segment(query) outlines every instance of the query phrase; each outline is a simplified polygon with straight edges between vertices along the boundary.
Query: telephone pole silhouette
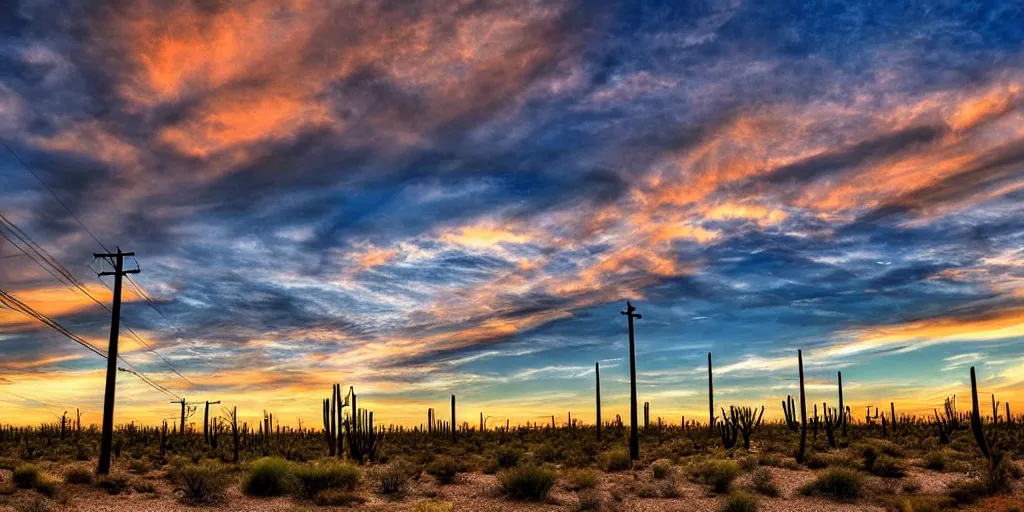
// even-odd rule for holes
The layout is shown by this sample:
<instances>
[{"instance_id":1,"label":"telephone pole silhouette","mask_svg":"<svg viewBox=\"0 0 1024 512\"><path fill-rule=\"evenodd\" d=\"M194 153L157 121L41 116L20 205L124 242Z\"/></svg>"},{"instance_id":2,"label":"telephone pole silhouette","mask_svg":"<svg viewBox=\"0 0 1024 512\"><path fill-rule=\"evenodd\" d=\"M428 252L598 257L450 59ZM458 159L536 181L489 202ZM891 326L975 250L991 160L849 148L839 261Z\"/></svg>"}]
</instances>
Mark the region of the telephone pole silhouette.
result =
<instances>
[{"instance_id":1,"label":"telephone pole silhouette","mask_svg":"<svg viewBox=\"0 0 1024 512\"><path fill-rule=\"evenodd\" d=\"M109 344L107 355L107 363L100 454L98 463L97 474L109 474L112 439L113 420L117 369L118 347L121 301L122 276L141 272L139 268L124 270L124 256L135 257L133 252L124 253L118 248L116 253L111 254L101 253L94 253L94 259L102 258L112 264L114 270L109 272L99 272L99 276L114 276L114 284L112 306L112 314Z\"/></svg>"},{"instance_id":2,"label":"telephone pole silhouette","mask_svg":"<svg viewBox=\"0 0 1024 512\"><path fill-rule=\"evenodd\" d=\"M631 391L630 400L630 438L629 443L631 460L639 460L637 405L636 380L635 349L634 332L634 319L641 319L642 315L634 312L637 310L627 300L627 310L620 313L626 315L628 319L630 375L630 387Z\"/></svg>"},{"instance_id":3,"label":"telephone pole silhouette","mask_svg":"<svg viewBox=\"0 0 1024 512\"><path fill-rule=\"evenodd\" d=\"M204 441L208 444L210 443L209 420L209 406L212 404L220 404L222 401L205 401L204 418Z\"/></svg>"}]
</instances>

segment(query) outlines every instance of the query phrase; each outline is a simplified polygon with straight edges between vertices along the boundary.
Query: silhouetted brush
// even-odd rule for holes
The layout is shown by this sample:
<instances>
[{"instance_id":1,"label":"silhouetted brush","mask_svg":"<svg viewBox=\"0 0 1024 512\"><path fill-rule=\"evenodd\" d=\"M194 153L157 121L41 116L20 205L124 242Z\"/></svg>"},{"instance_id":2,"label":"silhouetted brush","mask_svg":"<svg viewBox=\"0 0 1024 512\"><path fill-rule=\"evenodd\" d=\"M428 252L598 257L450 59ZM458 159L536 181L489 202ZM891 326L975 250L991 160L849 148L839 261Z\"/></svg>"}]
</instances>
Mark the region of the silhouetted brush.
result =
<instances>
[{"instance_id":1,"label":"silhouetted brush","mask_svg":"<svg viewBox=\"0 0 1024 512\"><path fill-rule=\"evenodd\" d=\"M795 402L791 395L787 395L787 399L782 402L782 406L786 425L791 431L796 432L799 430L799 422L797 418L797 411Z\"/></svg>"},{"instance_id":2,"label":"silhouetted brush","mask_svg":"<svg viewBox=\"0 0 1024 512\"><path fill-rule=\"evenodd\" d=\"M716 424L716 429L718 432L725 449L729 449L735 446L738 438L739 429L735 421L735 413L733 408L729 416L726 414L724 408L722 408L723 418L721 422Z\"/></svg>"},{"instance_id":3,"label":"silhouetted brush","mask_svg":"<svg viewBox=\"0 0 1024 512\"><path fill-rule=\"evenodd\" d=\"M800 399L801 425L799 449L795 460L799 463L803 465L806 446L807 423L806 410L806 403L804 383L804 374L802 358L802 350L798 350L799 383Z\"/></svg>"},{"instance_id":4,"label":"silhouetted brush","mask_svg":"<svg viewBox=\"0 0 1024 512\"><path fill-rule=\"evenodd\" d=\"M750 439L752 434L760 426L764 410L764 406L762 406L759 412L755 416L753 408L745 407L737 408L731 407L730 411L732 415L732 421L738 424L739 429L743 437L745 450L750 451Z\"/></svg>"}]
</instances>

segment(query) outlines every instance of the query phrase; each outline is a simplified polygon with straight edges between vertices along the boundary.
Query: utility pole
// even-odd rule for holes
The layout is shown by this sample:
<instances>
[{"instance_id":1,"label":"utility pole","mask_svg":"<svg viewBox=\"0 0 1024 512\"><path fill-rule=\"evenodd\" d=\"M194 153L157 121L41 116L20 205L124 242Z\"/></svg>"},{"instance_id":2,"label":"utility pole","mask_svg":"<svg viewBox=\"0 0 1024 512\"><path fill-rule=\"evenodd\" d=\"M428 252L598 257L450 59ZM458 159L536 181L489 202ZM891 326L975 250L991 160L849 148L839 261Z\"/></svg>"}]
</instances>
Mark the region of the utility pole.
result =
<instances>
[{"instance_id":1,"label":"utility pole","mask_svg":"<svg viewBox=\"0 0 1024 512\"><path fill-rule=\"evenodd\" d=\"M204 418L204 441L208 444L210 443L209 422L209 406L212 404L220 404L220 401L215 401L213 402L209 401L205 401Z\"/></svg>"},{"instance_id":2,"label":"utility pole","mask_svg":"<svg viewBox=\"0 0 1024 512\"><path fill-rule=\"evenodd\" d=\"M631 423L630 430L630 456L631 460L639 460L637 405L636 380L635 347L634 334L634 319L641 319L642 315L634 312L637 310L627 300L627 310L620 313L626 315L628 319L629 349L630 363L630 377L631 381L630 386L631 391L630 400L630 419Z\"/></svg>"},{"instance_id":3,"label":"utility pole","mask_svg":"<svg viewBox=\"0 0 1024 512\"><path fill-rule=\"evenodd\" d=\"M98 463L97 474L104 475L109 473L111 451L116 382L121 299L122 277L127 274L135 274L140 272L139 268L124 270L124 256L135 257L133 252L124 253L118 248L116 253L108 254L102 253L94 254L94 258L103 258L112 264L114 270L109 272L99 272L99 276L114 276L114 284L112 306L112 313L109 343L107 355L107 367L105 387L100 454Z\"/></svg>"},{"instance_id":4,"label":"utility pole","mask_svg":"<svg viewBox=\"0 0 1024 512\"><path fill-rule=\"evenodd\" d=\"M178 400L173 400L168 403L179 404L181 408L180 417L180 430L178 434L180 436L184 436L186 420L192 417L196 410L196 406L187 406L187 401L184 397Z\"/></svg>"}]
</instances>

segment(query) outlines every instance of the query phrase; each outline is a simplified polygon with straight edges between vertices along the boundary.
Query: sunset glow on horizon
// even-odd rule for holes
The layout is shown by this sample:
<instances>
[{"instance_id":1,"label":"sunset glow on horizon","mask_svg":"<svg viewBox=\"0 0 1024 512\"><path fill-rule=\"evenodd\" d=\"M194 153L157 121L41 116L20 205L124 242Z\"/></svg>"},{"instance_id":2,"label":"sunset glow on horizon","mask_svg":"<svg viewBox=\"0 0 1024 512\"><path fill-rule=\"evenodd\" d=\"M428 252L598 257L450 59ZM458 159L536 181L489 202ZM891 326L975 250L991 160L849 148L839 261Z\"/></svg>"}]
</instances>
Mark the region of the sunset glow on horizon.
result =
<instances>
[{"instance_id":1,"label":"sunset glow on horizon","mask_svg":"<svg viewBox=\"0 0 1024 512\"><path fill-rule=\"evenodd\" d=\"M968 392L968 367L977 367L981 392L1011 404L1024 402L1024 8L1018 3L837 2L817 3L492 1L416 2L301 0L83 2L76 0L22 0L0 10L0 140L0 245L0 288L104 350L111 316L80 289L61 281L18 234L30 237L105 305L111 300L110 277L98 282L93 254L108 246L136 252L143 292L125 287L120 355L155 383L190 401L220 400L252 425L267 410L284 425L320 427L320 405L335 382L352 387L379 422L415 426L457 395L459 420L476 425L480 412L494 422L594 421L594 364L600 362L605 419L628 418L629 380L624 302L630 299L644 317L636 323L639 400L668 423L707 418L707 352L714 353L717 405L766 405L766 417L781 417L780 402L796 390L796 350L803 350L810 402L835 401L836 372L842 370L846 403L858 419L866 407L894 401L897 412L928 414L948 396ZM30 317L0 305L0 408L4 424L35 425L81 408L84 423L100 423L106 360ZM156 424L179 413L168 397L129 373L118 373L116 422Z\"/></svg>"}]
</instances>

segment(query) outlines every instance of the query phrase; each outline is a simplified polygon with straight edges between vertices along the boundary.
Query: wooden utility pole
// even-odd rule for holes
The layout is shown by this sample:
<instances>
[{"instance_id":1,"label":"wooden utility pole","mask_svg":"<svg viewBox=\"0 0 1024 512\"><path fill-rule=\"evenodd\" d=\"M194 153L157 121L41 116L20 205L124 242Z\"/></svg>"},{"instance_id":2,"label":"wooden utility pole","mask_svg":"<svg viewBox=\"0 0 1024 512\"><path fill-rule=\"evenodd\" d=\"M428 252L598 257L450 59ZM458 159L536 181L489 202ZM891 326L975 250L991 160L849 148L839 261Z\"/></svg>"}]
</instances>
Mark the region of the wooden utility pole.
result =
<instances>
[{"instance_id":1,"label":"wooden utility pole","mask_svg":"<svg viewBox=\"0 0 1024 512\"><path fill-rule=\"evenodd\" d=\"M636 380L635 348L634 329L634 319L641 319L642 315L634 312L637 310L627 300L627 310L620 313L626 315L628 319L629 351L631 388L630 409L631 420L629 446L630 444L630 456L631 460L639 460L638 430Z\"/></svg>"},{"instance_id":2,"label":"wooden utility pole","mask_svg":"<svg viewBox=\"0 0 1024 512\"><path fill-rule=\"evenodd\" d=\"M212 404L220 404L220 401L215 401L213 402L209 401L205 401L204 418L204 441L208 444L210 443L209 420L209 406Z\"/></svg>"},{"instance_id":3,"label":"wooden utility pole","mask_svg":"<svg viewBox=\"0 0 1024 512\"><path fill-rule=\"evenodd\" d=\"M104 475L109 473L110 463L116 383L121 299L122 277L127 274L133 274L141 272L139 268L124 270L124 256L134 257L134 252L123 253L119 248L115 254L94 254L94 258L103 258L112 264L114 270L109 272L99 272L99 276L114 276L114 284L112 306L112 313L109 343L107 355L107 367L105 387L100 453L98 463L97 474Z\"/></svg>"}]
</instances>

